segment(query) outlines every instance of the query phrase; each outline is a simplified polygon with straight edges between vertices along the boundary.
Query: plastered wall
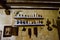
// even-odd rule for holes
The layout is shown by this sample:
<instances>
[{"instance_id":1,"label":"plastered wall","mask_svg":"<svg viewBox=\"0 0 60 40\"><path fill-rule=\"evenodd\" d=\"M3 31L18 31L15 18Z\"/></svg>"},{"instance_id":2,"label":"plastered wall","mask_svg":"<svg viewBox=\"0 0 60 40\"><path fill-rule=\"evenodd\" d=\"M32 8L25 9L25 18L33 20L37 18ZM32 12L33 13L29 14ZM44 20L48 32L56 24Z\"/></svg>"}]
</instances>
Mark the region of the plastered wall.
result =
<instances>
[{"instance_id":1,"label":"plastered wall","mask_svg":"<svg viewBox=\"0 0 60 40\"><path fill-rule=\"evenodd\" d=\"M19 29L18 29L18 36L7 37L7 38L3 37L3 35L2 35L2 40L10 39L10 40L60 40L58 39L58 32L57 32L57 29L52 27L52 19L56 20L57 17L58 10L26 10L25 9L23 10L23 9L12 9L10 10L11 11L11 15L7 15L5 14L4 9L0 9L0 30L2 30L3 31L4 28L4 25L11 25L14 26L14 21L15 19L14 19L14 16L16 14L17 11L22 11L24 14L30 14L30 15L34 13L41 14L45 18L43 20L45 26L38 26L37 28L38 28L38 37L37 38L34 36L34 34L33 34L33 29L35 26L33 26L31 27L31 26L25 27L26 28L26 31L25 32L24 31L22 31L22 29L23 27L19 27ZM54 29L52 31L49 31L47 30L47 26L46 26L46 20L49 19L51 21L51 25L50 26ZM30 39L28 35L28 28L31 28L32 29L32 37ZM43 29L40 28L42 27ZM2 34L3 34L3 33Z\"/></svg>"},{"instance_id":2,"label":"plastered wall","mask_svg":"<svg viewBox=\"0 0 60 40\"><path fill-rule=\"evenodd\" d=\"M10 40L8 39L13 40L14 40L15 37L14 36L10 37L3 37L4 27L4 26L9 25L11 26L12 24L12 19L11 15L6 15L5 13L5 9L0 9L0 31L2 31L2 35L1 40Z\"/></svg>"}]
</instances>

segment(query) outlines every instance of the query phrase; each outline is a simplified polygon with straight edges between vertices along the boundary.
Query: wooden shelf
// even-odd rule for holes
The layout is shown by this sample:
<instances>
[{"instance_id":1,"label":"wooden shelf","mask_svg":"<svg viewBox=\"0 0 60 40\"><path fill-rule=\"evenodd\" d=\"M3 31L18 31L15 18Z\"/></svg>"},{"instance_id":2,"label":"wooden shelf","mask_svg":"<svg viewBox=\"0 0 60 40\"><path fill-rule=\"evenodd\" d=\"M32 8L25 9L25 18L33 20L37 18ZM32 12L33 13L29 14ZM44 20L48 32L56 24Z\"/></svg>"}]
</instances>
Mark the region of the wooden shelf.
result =
<instances>
[{"instance_id":1,"label":"wooden shelf","mask_svg":"<svg viewBox=\"0 0 60 40\"><path fill-rule=\"evenodd\" d=\"M42 17L13 17L16 19L45 19Z\"/></svg>"},{"instance_id":2,"label":"wooden shelf","mask_svg":"<svg viewBox=\"0 0 60 40\"><path fill-rule=\"evenodd\" d=\"M24 17L18 16L16 16L13 18L17 20L18 18L19 20L22 19L30 19L28 20L33 19L31 20L36 19L45 19L42 17L26 17L22 16ZM46 26L43 24L14 24L14 26Z\"/></svg>"},{"instance_id":3,"label":"wooden shelf","mask_svg":"<svg viewBox=\"0 0 60 40\"><path fill-rule=\"evenodd\" d=\"M15 24L15 26L46 26L43 24Z\"/></svg>"}]
</instances>

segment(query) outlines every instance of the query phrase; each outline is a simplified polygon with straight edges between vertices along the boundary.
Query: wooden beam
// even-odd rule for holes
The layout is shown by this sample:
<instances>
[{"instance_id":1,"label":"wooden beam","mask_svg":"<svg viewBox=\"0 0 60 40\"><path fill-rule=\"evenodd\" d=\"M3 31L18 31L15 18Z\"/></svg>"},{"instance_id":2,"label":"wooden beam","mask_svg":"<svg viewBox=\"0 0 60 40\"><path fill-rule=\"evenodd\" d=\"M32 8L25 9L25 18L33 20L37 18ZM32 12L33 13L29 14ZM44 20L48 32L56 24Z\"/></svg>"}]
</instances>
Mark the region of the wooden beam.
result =
<instances>
[{"instance_id":1,"label":"wooden beam","mask_svg":"<svg viewBox=\"0 0 60 40\"><path fill-rule=\"evenodd\" d=\"M51 7L60 7L60 2L56 2L50 1L22 1L18 2L7 2L7 5L14 6L43 6L46 7L44 6Z\"/></svg>"},{"instance_id":2,"label":"wooden beam","mask_svg":"<svg viewBox=\"0 0 60 40\"><path fill-rule=\"evenodd\" d=\"M60 5L60 2L52 1L22 1L18 2L8 2L2 6L5 7L6 10L7 8L10 9L55 9L53 10L58 9L59 9ZM10 6L10 7L9 8L9 6ZM16 7L13 7L14 6ZM20 7L17 7L18 6ZM23 8L23 6L24 6L24 7ZM1 6L1 8L2 8L2 7Z\"/></svg>"},{"instance_id":3,"label":"wooden beam","mask_svg":"<svg viewBox=\"0 0 60 40\"><path fill-rule=\"evenodd\" d=\"M9 4L14 3L14 4L25 3L60 3L60 1L56 2L57 1L14 1L10 2L6 2Z\"/></svg>"},{"instance_id":4,"label":"wooden beam","mask_svg":"<svg viewBox=\"0 0 60 40\"><path fill-rule=\"evenodd\" d=\"M37 2L35 1L40 2L46 2L44 1L53 2L60 2L60 0L9 0L11 1L7 0L7 2Z\"/></svg>"}]
</instances>

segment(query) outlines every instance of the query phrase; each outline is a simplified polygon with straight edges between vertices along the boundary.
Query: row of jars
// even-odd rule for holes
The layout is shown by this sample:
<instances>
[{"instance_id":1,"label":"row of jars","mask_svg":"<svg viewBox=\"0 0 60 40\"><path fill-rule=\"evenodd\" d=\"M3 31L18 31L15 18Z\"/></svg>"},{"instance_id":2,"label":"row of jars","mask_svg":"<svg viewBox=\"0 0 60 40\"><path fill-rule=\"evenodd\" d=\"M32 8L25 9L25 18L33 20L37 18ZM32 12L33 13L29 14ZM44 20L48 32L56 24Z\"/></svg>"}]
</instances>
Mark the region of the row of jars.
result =
<instances>
[{"instance_id":1,"label":"row of jars","mask_svg":"<svg viewBox=\"0 0 60 40\"><path fill-rule=\"evenodd\" d=\"M37 20L33 21L21 20L16 20L15 23L18 24L43 24L43 21L42 20L38 20L37 22Z\"/></svg>"},{"instance_id":2,"label":"row of jars","mask_svg":"<svg viewBox=\"0 0 60 40\"><path fill-rule=\"evenodd\" d=\"M36 14L31 15L23 14L19 14L15 16L20 17L42 17L42 15Z\"/></svg>"}]
</instances>

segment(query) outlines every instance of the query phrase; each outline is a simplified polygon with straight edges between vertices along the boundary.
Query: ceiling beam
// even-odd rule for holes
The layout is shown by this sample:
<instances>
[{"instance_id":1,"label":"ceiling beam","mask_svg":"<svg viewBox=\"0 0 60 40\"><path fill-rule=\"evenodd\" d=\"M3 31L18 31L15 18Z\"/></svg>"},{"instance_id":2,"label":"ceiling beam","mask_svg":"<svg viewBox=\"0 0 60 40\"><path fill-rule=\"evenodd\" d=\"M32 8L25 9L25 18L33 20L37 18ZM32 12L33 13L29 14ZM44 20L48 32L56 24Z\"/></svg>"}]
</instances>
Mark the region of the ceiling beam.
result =
<instances>
[{"instance_id":1,"label":"ceiling beam","mask_svg":"<svg viewBox=\"0 0 60 40\"><path fill-rule=\"evenodd\" d=\"M7 2L7 5L14 6L39 6L39 7L41 6L44 7L42 6L46 7L44 6L51 7L60 7L60 1L56 2L58 1L27 1L25 0L25 1L13 2L14 1L10 2Z\"/></svg>"},{"instance_id":2,"label":"ceiling beam","mask_svg":"<svg viewBox=\"0 0 60 40\"><path fill-rule=\"evenodd\" d=\"M18 3L16 4L21 3L60 3L60 1L36 1L38 0L34 1L23 1L19 0L21 1L16 1L6 2L9 3Z\"/></svg>"}]
</instances>

